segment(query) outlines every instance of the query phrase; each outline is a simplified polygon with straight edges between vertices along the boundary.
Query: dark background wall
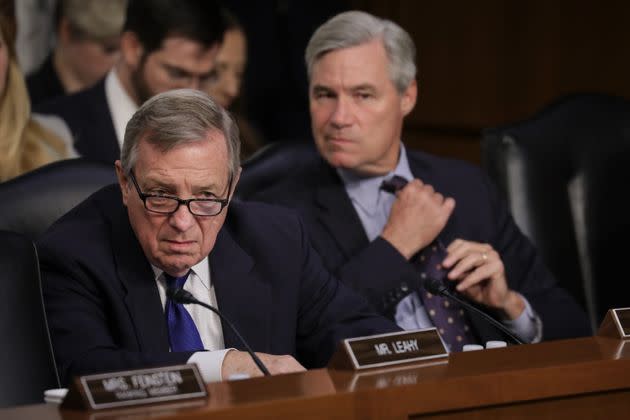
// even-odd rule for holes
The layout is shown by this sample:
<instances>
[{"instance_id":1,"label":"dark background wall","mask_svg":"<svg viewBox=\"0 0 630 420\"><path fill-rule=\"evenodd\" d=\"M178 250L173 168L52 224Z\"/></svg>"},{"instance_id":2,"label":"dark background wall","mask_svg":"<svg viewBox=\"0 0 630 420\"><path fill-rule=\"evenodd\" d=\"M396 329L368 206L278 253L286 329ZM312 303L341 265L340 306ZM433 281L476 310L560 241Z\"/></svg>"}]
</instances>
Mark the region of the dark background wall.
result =
<instances>
[{"instance_id":1,"label":"dark background wall","mask_svg":"<svg viewBox=\"0 0 630 420\"><path fill-rule=\"evenodd\" d=\"M404 140L411 147L479 162L480 129L528 117L561 95L574 92L604 92L630 98L630 2L621 0L529 0L525 1L495 0L414 0L280 1L266 0L258 2L233 1L237 7L241 4L243 18L255 36L249 38L252 54L246 82L247 103L250 116L263 130L268 141L309 137L306 85L302 56L307 40L314 29L327 18L340 11L355 8L394 20L410 32L418 49L420 98L418 105L407 121Z\"/></svg>"},{"instance_id":2,"label":"dark background wall","mask_svg":"<svg viewBox=\"0 0 630 420\"><path fill-rule=\"evenodd\" d=\"M411 145L442 154L453 155L474 161L479 158L479 132L482 128L525 118L562 94L581 91L604 92L630 98L630 1L539 0L517 1L485 0L472 1L438 0L404 1L353 0L353 6L394 20L409 31L416 43L419 53L420 102L407 122L405 141Z\"/></svg>"}]
</instances>

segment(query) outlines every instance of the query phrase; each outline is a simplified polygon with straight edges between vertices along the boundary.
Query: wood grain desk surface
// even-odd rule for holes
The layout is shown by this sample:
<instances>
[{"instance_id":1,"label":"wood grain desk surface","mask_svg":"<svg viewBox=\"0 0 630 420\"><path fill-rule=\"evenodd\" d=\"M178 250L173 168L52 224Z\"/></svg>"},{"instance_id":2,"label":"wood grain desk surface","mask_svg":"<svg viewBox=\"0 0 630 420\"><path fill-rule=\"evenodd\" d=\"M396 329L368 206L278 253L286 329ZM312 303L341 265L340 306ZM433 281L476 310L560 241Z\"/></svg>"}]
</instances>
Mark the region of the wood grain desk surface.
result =
<instances>
[{"instance_id":1,"label":"wood grain desk surface","mask_svg":"<svg viewBox=\"0 0 630 420\"><path fill-rule=\"evenodd\" d=\"M149 406L98 412L61 411L54 404L42 404L0 410L0 420L49 419L54 420L155 418L170 419L302 418L307 419L336 418L513 418L557 414L561 410L563 418L571 415L577 418L630 418L630 342L600 336L480 351L451 354L448 359L427 364L415 364L358 372L318 369L303 373L228 382L208 384L209 398L203 401Z\"/></svg>"}]
</instances>

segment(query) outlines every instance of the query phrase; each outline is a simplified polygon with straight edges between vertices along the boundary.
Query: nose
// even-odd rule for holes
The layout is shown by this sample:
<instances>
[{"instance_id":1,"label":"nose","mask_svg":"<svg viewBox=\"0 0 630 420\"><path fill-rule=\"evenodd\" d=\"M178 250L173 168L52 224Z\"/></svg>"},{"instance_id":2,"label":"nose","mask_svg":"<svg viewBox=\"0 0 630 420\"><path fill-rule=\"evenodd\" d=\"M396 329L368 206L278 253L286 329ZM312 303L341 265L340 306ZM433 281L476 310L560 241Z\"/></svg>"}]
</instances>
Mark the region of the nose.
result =
<instances>
[{"instance_id":1,"label":"nose","mask_svg":"<svg viewBox=\"0 0 630 420\"><path fill-rule=\"evenodd\" d=\"M181 232L185 232L193 226L195 222L195 218L189 210L187 206L182 204L174 213L169 216L169 224L175 229Z\"/></svg>"},{"instance_id":2,"label":"nose","mask_svg":"<svg viewBox=\"0 0 630 420\"><path fill-rule=\"evenodd\" d=\"M352 117L351 106L344 97L339 97L335 102L334 108L331 115L330 121L332 125L336 128L341 128L350 125L352 121Z\"/></svg>"},{"instance_id":3,"label":"nose","mask_svg":"<svg viewBox=\"0 0 630 420\"><path fill-rule=\"evenodd\" d=\"M223 92L230 100L235 100L239 93L239 83L236 77L232 76L230 77L225 77Z\"/></svg>"},{"instance_id":4,"label":"nose","mask_svg":"<svg viewBox=\"0 0 630 420\"><path fill-rule=\"evenodd\" d=\"M186 87L191 89L200 90L201 82L199 77L190 77Z\"/></svg>"}]
</instances>

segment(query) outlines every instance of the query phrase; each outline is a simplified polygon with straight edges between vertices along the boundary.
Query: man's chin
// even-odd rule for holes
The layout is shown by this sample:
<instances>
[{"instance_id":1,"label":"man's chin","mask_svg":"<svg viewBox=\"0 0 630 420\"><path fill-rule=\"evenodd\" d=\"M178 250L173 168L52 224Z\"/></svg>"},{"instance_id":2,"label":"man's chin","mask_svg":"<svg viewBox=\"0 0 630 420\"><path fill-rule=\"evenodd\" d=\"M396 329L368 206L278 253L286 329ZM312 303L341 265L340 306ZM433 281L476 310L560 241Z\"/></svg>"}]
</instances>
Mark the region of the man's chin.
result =
<instances>
[{"instance_id":1,"label":"man's chin","mask_svg":"<svg viewBox=\"0 0 630 420\"><path fill-rule=\"evenodd\" d=\"M327 162L333 167L339 169L352 170L355 166L354 160L350 158L347 154L343 153L330 153L326 158Z\"/></svg>"},{"instance_id":2,"label":"man's chin","mask_svg":"<svg viewBox=\"0 0 630 420\"><path fill-rule=\"evenodd\" d=\"M182 276L186 274L197 262L191 261L164 261L161 268L169 274L176 276Z\"/></svg>"}]
</instances>

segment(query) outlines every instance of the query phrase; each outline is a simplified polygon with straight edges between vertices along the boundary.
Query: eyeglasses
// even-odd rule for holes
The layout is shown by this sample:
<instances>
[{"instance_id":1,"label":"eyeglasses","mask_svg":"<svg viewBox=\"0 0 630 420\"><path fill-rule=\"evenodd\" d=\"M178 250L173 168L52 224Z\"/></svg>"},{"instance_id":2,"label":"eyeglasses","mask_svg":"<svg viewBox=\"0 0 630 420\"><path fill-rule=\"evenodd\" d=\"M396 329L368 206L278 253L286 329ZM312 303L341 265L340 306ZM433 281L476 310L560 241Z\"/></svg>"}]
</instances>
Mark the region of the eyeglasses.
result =
<instances>
[{"instance_id":1,"label":"eyeglasses","mask_svg":"<svg viewBox=\"0 0 630 420\"><path fill-rule=\"evenodd\" d=\"M186 205L191 214L198 216L216 216L226 207L229 201L228 199L216 199L212 198L206 199L201 199L195 198L186 200L171 196L158 194L147 194L141 191L134 174L133 169L130 173L130 177L140 198L143 202L144 206L148 211L161 214L172 214L176 212L181 205ZM228 188L228 197L231 190L232 176L230 176Z\"/></svg>"}]
</instances>

